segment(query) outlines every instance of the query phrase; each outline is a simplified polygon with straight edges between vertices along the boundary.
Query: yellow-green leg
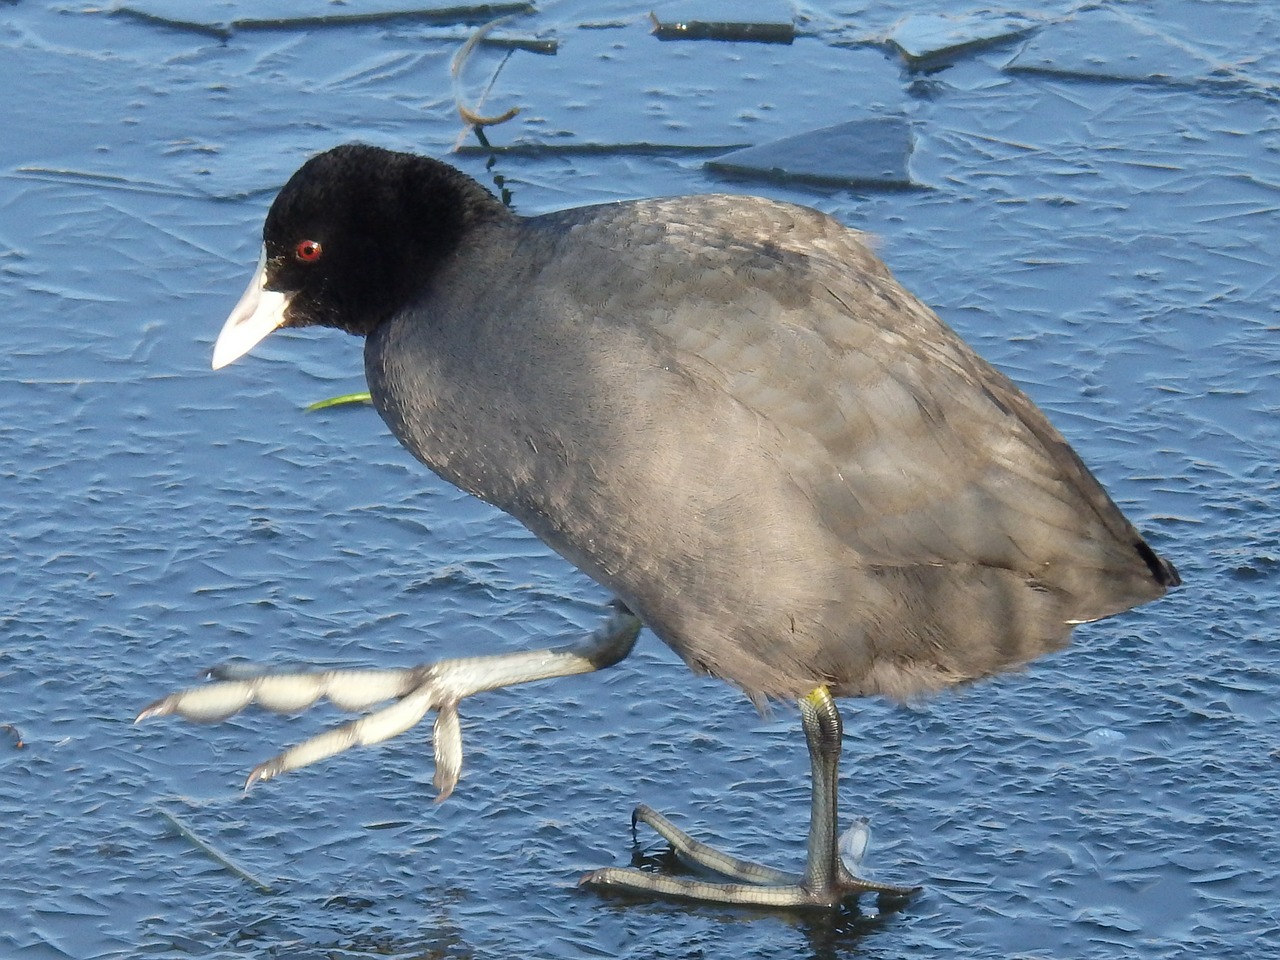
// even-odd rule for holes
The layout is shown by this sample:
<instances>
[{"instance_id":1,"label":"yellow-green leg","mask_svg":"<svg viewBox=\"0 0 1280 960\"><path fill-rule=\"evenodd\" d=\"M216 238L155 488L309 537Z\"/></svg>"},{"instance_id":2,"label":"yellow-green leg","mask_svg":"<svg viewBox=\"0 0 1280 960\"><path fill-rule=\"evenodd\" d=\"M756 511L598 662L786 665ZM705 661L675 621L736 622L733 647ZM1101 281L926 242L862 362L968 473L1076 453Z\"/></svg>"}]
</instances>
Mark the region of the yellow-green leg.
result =
<instances>
[{"instance_id":1,"label":"yellow-green leg","mask_svg":"<svg viewBox=\"0 0 1280 960\"><path fill-rule=\"evenodd\" d=\"M607 868L585 875L582 882L596 887L701 901L778 908L834 907L845 900L866 893L899 898L910 896L921 888L882 884L852 876L838 856L838 770L842 739L842 721L833 698L824 685L798 701L811 759L812 775L812 799L807 862L803 877L727 855L689 836L651 808L640 805L633 814L633 823L644 822L666 839L681 858L730 880L726 882L663 875L627 868Z\"/></svg>"}]
</instances>

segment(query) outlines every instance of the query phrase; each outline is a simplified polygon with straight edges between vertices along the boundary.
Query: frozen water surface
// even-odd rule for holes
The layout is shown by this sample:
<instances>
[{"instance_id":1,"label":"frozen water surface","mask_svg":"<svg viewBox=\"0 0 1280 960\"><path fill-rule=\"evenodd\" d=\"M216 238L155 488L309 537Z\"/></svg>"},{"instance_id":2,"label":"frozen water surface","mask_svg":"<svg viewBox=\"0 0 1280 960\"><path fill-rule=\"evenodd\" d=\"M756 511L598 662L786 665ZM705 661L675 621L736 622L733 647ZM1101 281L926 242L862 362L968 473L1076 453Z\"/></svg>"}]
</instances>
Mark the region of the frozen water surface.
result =
<instances>
[{"instance_id":1,"label":"frozen water surface","mask_svg":"<svg viewBox=\"0 0 1280 960\"><path fill-rule=\"evenodd\" d=\"M926 892L902 912L807 919L665 903L623 904L575 888L582 871L631 859L628 812L641 799L742 856L799 865L807 817L807 758L792 709L761 718L732 688L693 676L650 636L625 663L603 674L486 695L463 705L468 767L454 797L434 805L426 730L241 793L252 764L337 719L324 710L290 719L250 712L220 726L130 722L137 708L223 660L395 667L430 658L540 646L594 626L602 594L510 521L430 477L402 452L367 406L304 413L308 402L362 388L359 343L333 333L279 336L224 373L208 371L210 342L256 261L261 220L273 192L307 154L352 138L443 155L461 140L448 66L473 14L441 22L422 13L441 4L342 4L370 21L235 28L278 11L246 2L210 5L205 23L160 2L115 14L96 6L27 0L0 13L0 82L7 93L0 149L0 518L8 546L1 563L0 722L16 725L0 739L0 956L20 958L337 957L1280 957L1280 601L1278 267L1280 227L1280 12L1268 3L1180 0L955 11L911 3L816 2L795 10L793 43L657 40L643 4L566 0L504 24L505 35L557 40L557 56L483 46L466 65L460 86L488 112L522 111L456 162L488 183L499 177L522 212L661 193L748 189L814 205L876 235L895 272L1039 401L1187 583L1167 600L1079 631L1073 648L1014 675L910 707L846 701L845 821L870 816L875 838L864 867L882 880L925 883ZM911 124L910 190L733 181L703 166L716 153L887 115ZM959 13L965 44L935 18L898 37L947 52L914 71L890 39L908 18ZM678 16L715 24L724 7L689 4ZM987 43L1005 23L1027 33ZM296 5L311 18L338 5Z\"/></svg>"}]
</instances>

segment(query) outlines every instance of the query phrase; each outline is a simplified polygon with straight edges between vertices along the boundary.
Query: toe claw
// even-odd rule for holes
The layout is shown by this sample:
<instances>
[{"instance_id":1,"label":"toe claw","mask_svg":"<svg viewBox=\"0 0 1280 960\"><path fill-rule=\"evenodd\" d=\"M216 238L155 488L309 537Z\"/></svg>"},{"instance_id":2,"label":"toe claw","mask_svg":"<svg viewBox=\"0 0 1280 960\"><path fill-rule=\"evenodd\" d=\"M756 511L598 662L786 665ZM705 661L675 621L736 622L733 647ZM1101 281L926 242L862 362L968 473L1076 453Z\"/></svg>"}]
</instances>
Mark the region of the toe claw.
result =
<instances>
[{"instance_id":1,"label":"toe claw","mask_svg":"<svg viewBox=\"0 0 1280 960\"><path fill-rule=\"evenodd\" d=\"M136 716L133 723L137 724L152 718L170 715L174 712L172 702L174 696L167 696L151 703L141 710Z\"/></svg>"},{"instance_id":2,"label":"toe claw","mask_svg":"<svg viewBox=\"0 0 1280 960\"><path fill-rule=\"evenodd\" d=\"M280 765L276 759L260 764L251 770L245 781L243 789L247 792L255 783L269 781L281 772Z\"/></svg>"}]
</instances>

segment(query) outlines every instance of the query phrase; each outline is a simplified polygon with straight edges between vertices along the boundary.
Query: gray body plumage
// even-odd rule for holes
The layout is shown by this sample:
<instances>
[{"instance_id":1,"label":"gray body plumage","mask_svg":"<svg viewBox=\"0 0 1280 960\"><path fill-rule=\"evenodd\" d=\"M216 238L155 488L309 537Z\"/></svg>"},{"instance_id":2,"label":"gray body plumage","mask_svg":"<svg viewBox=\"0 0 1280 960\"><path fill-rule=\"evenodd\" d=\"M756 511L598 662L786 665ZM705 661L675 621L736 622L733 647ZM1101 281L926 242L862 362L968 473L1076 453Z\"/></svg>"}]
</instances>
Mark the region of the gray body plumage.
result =
<instances>
[{"instance_id":1,"label":"gray body plumage","mask_svg":"<svg viewBox=\"0 0 1280 960\"><path fill-rule=\"evenodd\" d=\"M732 681L754 697L797 697L824 683L838 694L908 696L1009 669L1066 643L1072 624L1108 616L1161 595L1176 576L1148 547L1040 410L889 275L861 236L816 211L760 199L706 196L610 204L528 219L497 218L470 231L414 304L374 330L366 345L366 373L375 405L402 443L439 475L515 516L547 544L616 595L695 669Z\"/></svg>"}]
</instances>

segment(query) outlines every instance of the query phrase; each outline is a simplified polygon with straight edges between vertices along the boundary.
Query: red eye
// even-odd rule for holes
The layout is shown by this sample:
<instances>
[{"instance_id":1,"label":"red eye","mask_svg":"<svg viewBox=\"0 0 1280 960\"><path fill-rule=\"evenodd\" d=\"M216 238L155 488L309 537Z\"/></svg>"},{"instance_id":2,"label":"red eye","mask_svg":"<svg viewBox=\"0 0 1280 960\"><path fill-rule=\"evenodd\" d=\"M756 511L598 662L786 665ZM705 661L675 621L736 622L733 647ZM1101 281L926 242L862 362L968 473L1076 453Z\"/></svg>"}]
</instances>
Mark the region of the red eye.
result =
<instances>
[{"instance_id":1,"label":"red eye","mask_svg":"<svg viewBox=\"0 0 1280 960\"><path fill-rule=\"evenodd\" d=\"M310 240L303 240L298 243L295 249L295 254L298 260L305 262L314 262L320 259L322 252L322 246L318 241Z\"/></svg>"}]
</instances>

